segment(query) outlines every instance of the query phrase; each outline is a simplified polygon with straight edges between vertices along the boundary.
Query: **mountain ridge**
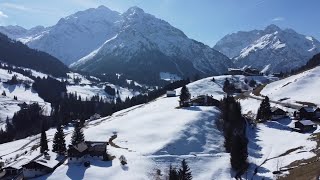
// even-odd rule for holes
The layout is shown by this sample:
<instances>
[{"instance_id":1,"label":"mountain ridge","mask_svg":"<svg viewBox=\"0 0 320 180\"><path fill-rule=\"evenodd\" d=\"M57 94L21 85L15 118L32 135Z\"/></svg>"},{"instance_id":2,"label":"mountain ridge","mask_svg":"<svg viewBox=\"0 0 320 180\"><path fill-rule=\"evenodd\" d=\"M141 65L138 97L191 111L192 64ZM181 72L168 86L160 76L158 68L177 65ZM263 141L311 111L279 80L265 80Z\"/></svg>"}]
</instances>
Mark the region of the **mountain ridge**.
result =
<instances>
[{"instance_id":1,"label":"mountain ridge","mask_svg":"<svg viewBox=\"0 0 320 180\"><path fill-rule=\"evenodd\" d=\"M320 42L313 37L300 34L292 29L282 29L272 23L263 30L241 31L227 35L220 40L213 48L223 53L227 56L232 59L235 64L240 67L242 66L249 65L262 69L269 65L269 70L273 72L288 71L295 69L303 65L314 55L320 52Z\"/></svg>"}]
</instances>

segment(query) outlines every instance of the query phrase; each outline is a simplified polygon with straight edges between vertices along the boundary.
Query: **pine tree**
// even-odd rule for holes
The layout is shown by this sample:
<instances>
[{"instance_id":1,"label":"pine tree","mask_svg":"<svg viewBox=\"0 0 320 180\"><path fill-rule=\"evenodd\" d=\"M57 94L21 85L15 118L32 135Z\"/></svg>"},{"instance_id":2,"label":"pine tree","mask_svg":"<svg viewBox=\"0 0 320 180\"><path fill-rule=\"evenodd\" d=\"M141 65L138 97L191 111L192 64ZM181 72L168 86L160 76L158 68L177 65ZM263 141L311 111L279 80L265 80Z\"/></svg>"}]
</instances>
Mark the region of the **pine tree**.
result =
<instances>
[{"instance_id":1,"label":"pine tree","mask_svg":"<svg viewBox=\"0 0 320 180\"><path fill-rule=\"evenodd\" d=\"M181 167L178 172L179 180L191 180L192 178L191 170L190 169L186 161L185 160L184 158L181 163Z\"/></svg>"},{"instance_id":2,"label":"pine tree","mask_svg":"<svg viewBox=\"0 0 320 180\"><path fill-rule=\"evenodd\" d=\"M259 120L264 120L262 121L268 120L270 119L272 114L271 110L270 103L268 96L266 96L261 103L257 113L257 115L256 119Z\"/></svg>"},{"instance_id":3,"label":"pine tree","mask_svg":"<svg viewBox=\"0 0 320 180\"><path fill-rule=\"evenodd\" d=\"M3 90L2 96L6 96L6 92L4 91Z\"/></svg>"},{"instance_id":4,"label":"pine tree","mask_svg":"<svg viewBox=\"0 0 320 180\"><path fill-rule=\"evenodd\" d=\"M48 151L48 145L47 138L45 130L45 127L43 123L41 132L40 147L40 152L43 153L46 151Z\"/></svg>"},{"instance_id":5,"label":"pine tree","mask_svg":"<svg viewBox=\"0 0 320 180\"><path fill-rule=\"evenodd\" d=\"M246 137L239 135L235 135L234 137L233 135L232 146L230 156L231 165L234 170L239 171L245 170L248 166L248 164L247 160L248 154L247 147L248 141Z\"/></svg>"},{"instance_id":6,"label":"pine tree","mask_svg":"<svg viewBox=\"0 0 320 180\"><path fill-rule=\"evenodd\" d=\"M169 169L169 173L168 177L169 175L169 180L179 180L178 177L178 173L176 169L171 166L173 165L170 165Z\"/></svg>"},{"instance_id":7,"label":"pine tree","mask_svg":"<svg viewBox=\"0 0 320 180\"><path fill-rule=\"evenodd\" d=\"M53 143L53 147L52 151L57 153L60 154L64 154L66 151L66 145L64 137L63 129L62 129L61 125L58 125L57 127L57 131L54 136Z\"/></svg>"},{"instance_id":8,"label":"pine tree","mask_svg":"<svg viewBox=\"0 0 320 180\"><path fill-rule=\"evenodd\" d=\"M191 96L191 95L187 87L184 85L181 90L180 97L180 103L181 103L180 105L184 107L184 106L188 106L187 105L185 102L189 100L190 100Z\"/></svg>"},{"instance_id":9,"label":"pine tree","mask_svg":"<svg viewBox=\"0 0 320 180\"><path fill-rule=\"evenodd\" d=\"M71 139L71 144L74 145L78 145L79 143L84 142L84 135L82 131L82 129L79 123L77 123L74 129Z\"/></svg>"},{"instance_id":10,"label":"pine tree","mask_svg":"<svg viewBox=\"0 0 320 180\"><path fill-rule=\"evenodd\" d=\"M6 122L6 131L9 139L12 140L14 137L16 133L15 132L14 125L13 127L12 122L11 124L9 118L7 115Z\"/></svg>"}]
</instances>

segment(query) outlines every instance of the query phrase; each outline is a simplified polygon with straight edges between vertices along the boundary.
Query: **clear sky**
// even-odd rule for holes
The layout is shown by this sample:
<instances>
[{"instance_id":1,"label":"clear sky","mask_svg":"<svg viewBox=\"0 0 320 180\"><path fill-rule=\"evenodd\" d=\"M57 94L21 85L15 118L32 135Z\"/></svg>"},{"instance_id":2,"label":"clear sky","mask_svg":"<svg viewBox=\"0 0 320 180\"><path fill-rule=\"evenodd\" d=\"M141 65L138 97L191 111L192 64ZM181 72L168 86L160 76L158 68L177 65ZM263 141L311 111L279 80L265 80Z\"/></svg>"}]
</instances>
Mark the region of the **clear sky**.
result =
<instances>
[{"instance_id":1,"label":"clear sky","mask_svg":"<svg viewBox=\"0 0 320 180\"><path fill-rule=\"evenodd\" d=\"M221 38L227 34L241 30L261 29L270 24L275 24L283 28L292 28L301 33L313 36L320 40L320 0L0 0L0 25L19 25L28 28L38 25L49 26L54 25L60 18L88 8L104 5L112 9L122 13L132 6L138 6L145 10L145 12L155 15L157 17L167 21L172 25L184 31L187 36L212 46Z\"/></svg>"}]
</instances>

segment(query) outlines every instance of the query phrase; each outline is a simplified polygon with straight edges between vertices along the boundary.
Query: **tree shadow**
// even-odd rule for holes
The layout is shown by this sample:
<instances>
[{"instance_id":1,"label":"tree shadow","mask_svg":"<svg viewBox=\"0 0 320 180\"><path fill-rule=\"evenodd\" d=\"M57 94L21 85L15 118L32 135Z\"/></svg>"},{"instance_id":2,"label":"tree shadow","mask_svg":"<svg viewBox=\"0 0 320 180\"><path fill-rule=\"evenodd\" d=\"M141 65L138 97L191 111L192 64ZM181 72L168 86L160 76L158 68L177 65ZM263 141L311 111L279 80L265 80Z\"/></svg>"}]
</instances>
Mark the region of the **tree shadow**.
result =
<instances>
[{"instance_id":1,"label":"tree shadow","mask_svg":"<svg viewBox=\"0 0 320 180\"><path fill-rule=\"evenodd\" d=\"M67 176L71 179L83 179L84 177L85 172L87 168L85 167L84 167L83 163L71 163L69 164L68 165L68 169L66 173Z\"/></svg>"},{"instance_id":2,"label":"tree shadow","mask_svg":"<svg viewBox=\"0 0 320 180\"><path fill-rule=\"evenodd\" d=\"M268 121L264 123L268 128L271 128L284 131L290 131L290 132L292 131L290 127L288 126L291 122L291 119L287 118L288 119L284 119L276 121Z\"/></svg>"},{"instance_id":3,"label":"tree shadow","mask_svg":"<svg viewBox=\"0 0 320 180\"><path fill-rule=\"evenodd\" d=\"M71 179L83 179L84 177L85 171L92 166L107 168L112 166L112 161L106 161L90 159L85 160L88 161L90 161L90 165L89 167L85 167L83 163L69 163L68 165L68 169L66 173L67 176Z\"/></svg>"},{"instance_id":4,"label":"tree shadow","mask_svg":"<svg viewBox=\"0 0 320 180\"><path fill-rule=\"evenodd\" d=\"M5 83L3 83L3 87L9 90L10 94L11 93L15 90L16 86L17 85L9 85Z\"/></svg>"},{"instance_id":5,"label":"tree shadow","mask_svg":"<svg viewBox=\"0 0 320 180\"><path fill-rule=\"evenodd\" d=\"M109 161L95 160L89 160L91 165L93 166L102 167L106 167L104 168L111 167L113 165L113 161Z\"/></svg>"},{"instance_id":6,"label":"tree shadow","mask_svg":"<svg viewBox=\"0 0 320 180\"><path fill-rule=\"evenodd\" d=\"M248 125L246 131L248 139L248 151L249 157L260 160L263 160L263 154L261 153L262 147L257 143L260 141L258 136L258 132L262 130L257 126L252 126ZM246 173L241 176L243 177L247 177L247 179L271 179L264 176L258 174L258 173L262 173L262 174L270 172L269 170L261 166L263 162L257 163L259 162L250 162L249 168L248 169Z\"/></svg>"},{"instance_id":7,"label":"tree shadow","mask_svg":"<svg viewBox=\"0 0 320 180\"><path fill-rule=\"evenodd\" d=\"M190 124L186 125L186 129L183 130L182 133L171 142L153 154L154 155L190 155L204 152L214 154L219 153L224 151L223 143L224 139L222 134L216 126L215 120L217 115L218 115L214 108L212 108L212 112L206 113L202 113L197 117L197 121L190 122ZM210 148L205 146L210 144Z\"/></svg>"},{"instance_id":8,"label":"tree shadow","mask_svg":"<svg viewBox=\"0 0 320 180\"><path fill-rule=\"evenodd\" d=\"M196 111L203 111L197 106L189 106L191 107L187 107L181 108L185 110Z\"/></svg>"},{"instance_id":9,"label":"tree shadow","mask_svg":"<svg viewBox=\"0 0 320 180\"><path fill-rule=\"evenodd\" d=\"M128 171L129 169L130 168L126 165L121 165L122 170L124 171Z\"/></svg>"}]
</instances>

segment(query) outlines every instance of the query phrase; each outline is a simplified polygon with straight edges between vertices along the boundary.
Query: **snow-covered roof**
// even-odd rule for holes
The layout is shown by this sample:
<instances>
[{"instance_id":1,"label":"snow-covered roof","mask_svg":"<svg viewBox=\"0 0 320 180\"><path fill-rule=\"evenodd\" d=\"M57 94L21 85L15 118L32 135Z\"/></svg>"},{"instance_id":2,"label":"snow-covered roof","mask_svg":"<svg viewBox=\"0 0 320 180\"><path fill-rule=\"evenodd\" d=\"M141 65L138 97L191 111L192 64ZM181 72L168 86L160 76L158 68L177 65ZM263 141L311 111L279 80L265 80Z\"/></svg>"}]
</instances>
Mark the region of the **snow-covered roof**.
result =
<instances>
[{"instance_id":1,"label":"snow-covered roof","mask_svg":"<svg viewBox=\"0 0 320 180\"><path fill-rule=\"evenodd\" d=\"M33 161L44 166L51 168L53 168L58 165L60 161L56 160L54 157L48 156L51 158L46 159L45 156L42 156L37 159Z\"/></svg>"},{"instance_id":2,"label":"snow-covered roof","mask_svg":"<svg viewBox=\"0 0 320 180\"><path fill-rule=\"evenodd\" d=\"M74 148L80 152L82 152L86 150L87 148L88 150L88 147L86 143L84 142L82 142L77 145L73 146Z\"/></svg>"},{"instance_id":3,"label":"snow-covered roof","mask_svg":"<svg viewBox=\"0 0 320 180\"><path fill-rule=\"evenodd\" d=\"M22 166L30 162L32 160L28 158L22 158L20 159L19 159L10 164L6 166L6 168L10 167L11 168L17 169L17 170L22 168Z\"/></svg>"},{"instance_id":4,"label":"snow-covered roof","mask_svg":"<svg viewBox=\"0 0 320 180\"><path fill-rule=\"evenodd\" d=\"M302 123L300 124L307 125L315 125L315 123L310 120L302 120L298 122Z\"/></svg>"},{"instance_id":5,"label":"snow-covered roof","mask_svg":"<svg viewBox=\"0 0 320 180\"><path fill-rule=\"evenodd\" d=\"M314 107L304 107L300 108L303 109L308 112L313 112L317 109Z\"/></svg>"},{"instance_id":6,"label":"snow-covered roof","mask_svg":"<svg viewBox=\"0 0 320 180\"><path fill-rule=\"evenodd\" d=\"M272 107L271 110L271 112L274 112L278 110L285 111L280 108L276 107Z\"/></svg>"}]
</instances>

